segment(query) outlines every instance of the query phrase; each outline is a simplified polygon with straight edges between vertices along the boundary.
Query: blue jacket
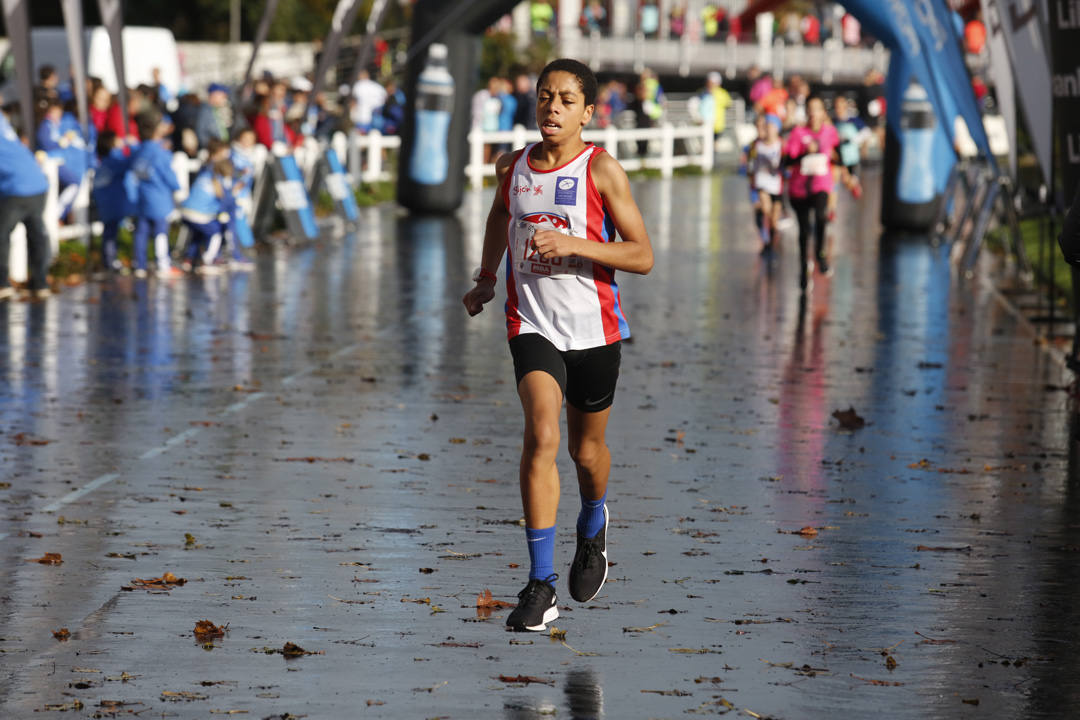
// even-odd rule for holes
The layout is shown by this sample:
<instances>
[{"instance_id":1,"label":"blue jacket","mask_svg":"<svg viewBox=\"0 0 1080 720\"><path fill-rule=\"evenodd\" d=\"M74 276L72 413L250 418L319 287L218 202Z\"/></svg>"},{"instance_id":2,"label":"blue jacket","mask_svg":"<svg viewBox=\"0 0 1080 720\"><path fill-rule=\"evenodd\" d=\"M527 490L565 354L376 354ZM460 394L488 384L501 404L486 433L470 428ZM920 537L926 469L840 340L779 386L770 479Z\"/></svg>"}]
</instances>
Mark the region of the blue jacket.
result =
<instances>
[{"instance_id":1,"label":"blue jacket","mask_svg":"<svg viewBox=\"0 0 1080 720\"><path fill-rule=\"evenodd\" d=\"M207 222L211 219L216 219L220 213L229 211L231 205L228 191L224 193L225 197L218 197L215 190L214 183L215 178L224 189L226 184L232 185L223 178L215 175L210 166L204 166L197 175L191 186L188 197L181 206L183 211L189 211L197 216L205 216L206 220L200 219L200 221Z\"/></svg>"},{"instance_id":2,"label":"blue jacket","mask_svg":"<svg viewBox=\"0 0 1080 720\"><path fill-rule=\"evenodd\" d=\"M248 154L234 146L230 153L230 160L234 168L234 179L244 187L237 195L242 197L250 195L253 189L255 178L255 168L253 162Z\"/></svg>"},{"instance_id":3,"label":"blue jacket","mask_svg":"<svg viewBox=\"0 0 1080 720\"><path fill-rule=\"evenodd\" d=\"M0 113L0 197L29 197L45 193L48 189L48 180L29 149L22 143L6 118Z\"/></svg>"},{"instance_id":4,"label":"blue jacket","mask_svg":"<svg viewBox=\"0 0 1080 720\"><path fill-rule=\"evenodd\" d=\"M97 133L93 124L89 122L89 137L85 134L76 116L70 113L65 113L62 117L60 123L60 129L63 135L68 138L68 145L61 151L65 163L71 171L81 177L85 175L92 163L93 153L92 149L96 143Z\"/></svg>"},{"instance_id":5,"label":"blue jacket","mask_svg":"<svg viewBox=\"0 0 1080 720\"><path fill-rule=\"evenodd\" d=\"M178 191L180 186L171 166L172 156L159 141L145 141L134 151L131 161L131 169L138 183L137 200L137 215L152 219L165 219L174 209L173 192Z\"/></svg>"},{"instance_id":6,"label":"blue jacket","mask_svg":"<svg viewBox=\"0 0 1080 720\"><path fill-rule=\"evenodd\" d=\"M131 159L125 155L123 149L115 148L101 161L95 174L92 198L98 212L99 219L105 222L120 220L134 214L137 195L137 185L130 171Z\"/></svg>"}]
</instances>

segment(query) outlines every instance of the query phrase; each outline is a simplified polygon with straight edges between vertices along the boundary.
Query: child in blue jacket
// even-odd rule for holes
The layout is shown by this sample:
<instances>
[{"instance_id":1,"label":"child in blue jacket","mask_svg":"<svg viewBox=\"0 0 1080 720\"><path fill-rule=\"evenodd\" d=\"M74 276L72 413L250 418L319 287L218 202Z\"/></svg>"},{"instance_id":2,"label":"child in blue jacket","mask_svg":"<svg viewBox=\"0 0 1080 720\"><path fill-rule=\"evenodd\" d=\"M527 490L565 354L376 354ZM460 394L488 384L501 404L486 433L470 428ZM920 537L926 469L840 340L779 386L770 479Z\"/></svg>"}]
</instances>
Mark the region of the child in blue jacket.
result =
<instances>
[{"instance_id":1,"label":"child in blue jacket","mask_svg":"<svg viewBox=\"0 0 1080 720\"><path fill-rule=\"evenodd\" d=\"M233 167L233 182L237 186L233 191L237 206L232 214L228 235L231 252L230 269L249 270L255 265L245 254L241 248L253 247L255 240L250 221L253 204L253 191L255 179L254 153L257 143L254 131L248 127L237 131L234 137L229 158Z\"/></svg>"},{"instance_id":2,"label":"child in blue jacket","mask_svg":"<svg viewBox=\"0 0 1080 720\"><path fill-rule=\"evenodd\" d=\"M214 263L220 250L225 230L235 209L233 193L233 170L229 157L230 148L225 142L214 139L208 146L209 153L207 161L194 180L187 198L180 207L181 217L190 234L185 257L185 270L201 259L196 271L202 273L212 272L217 269Z\"/></svg>"},{"instance_id":3,"label":"child in blue jacket","mask_svg":"<svg viewBox=\"0 0 1080 720\"><path fill-rule=\"evenodd\" d=\"M174 209L173 193L181 188L171 165L172 159L171 153L163 146L162 139L169 128L162 123L160 112L149 111L139 116L137 123L141 143L132 156L132 171L138 182L136 227L134 241L136 277L142 278L147 276L147 254L149 237L153 234L155 245L155 257L158 275L165 276L180 273L171 267L169 252L168 223L167 219Z\"/></svg>"},{"instance_id":4,"label":"child in blue jacket","mask_svg":"<svg viewBox=\"0 0 1080 720\"><path fill-rule=\"evenodd\" d=\"M102 260L105 270L118 272L124 269L117 256L117 240L119 227L124 219L134 214L137 186L130 173L131 159L126 155L124 141L111 130L104 130L99 137L97 144L98 166L94 176L92 195L94 205L97 209L98 218L104 225L102 237Z\"/></svg>"},{"instance_id":5,"label":"child in blue jacket","mask_svg":"<svg viewBox=\"0 0 1080 720\"><path fill-rule=\"evenodd\" d=\"M47 101L45 114L37 129L36 140L38 148L60 163L58 169L60 216L65 218L73 203L88 169L88 158L86 141L77 120L69 114L65 114L64 107L58 99L54 98Z\"/></svg>"}]
</instances>

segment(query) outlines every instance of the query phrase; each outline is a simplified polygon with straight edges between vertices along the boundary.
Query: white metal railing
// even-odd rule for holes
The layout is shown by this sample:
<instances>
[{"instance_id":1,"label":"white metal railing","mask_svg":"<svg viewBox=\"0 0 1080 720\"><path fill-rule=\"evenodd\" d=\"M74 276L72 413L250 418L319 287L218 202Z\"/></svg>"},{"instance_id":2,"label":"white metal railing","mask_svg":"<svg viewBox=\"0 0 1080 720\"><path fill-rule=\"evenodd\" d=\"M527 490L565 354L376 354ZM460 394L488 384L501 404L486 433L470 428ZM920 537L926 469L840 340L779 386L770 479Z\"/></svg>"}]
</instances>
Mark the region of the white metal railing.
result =
<instances>
[{"instance_id":1,"label":"white metal railing","mask_svg":"<svg viewBox=\"0 0 1080 720\"><path fill-rule=\"evenodd\" d=\"M663 177L670 177L674 169L694 165L708 171L713 168L715 156L712 128L701 125L674 126L669 123L655 128L623 129L612 126L603 129L585 130L582 134L584 140L602 146L627 170L658 169ZM473 130L469 135L469 161L464 172L472 187L481 187L484 179L495 175L495 163L484 161L484 146L490 144L508 144L516 149L540 138L538 131L529 131L519 125L509 131L487 132ZM657 146L657 153L644 156L624 155L628 145L635 145L640 141L652 146ZM685 153L676 154L677 140L690 141L681 143Z\"/></svg>"},{"instance_id":2,"label":"white metal railing","mask_svg":"<svg viewBox=\"0 0 1080 720\"><path fill-rule=\"evenodd\" d=\"M664 125L656 128L632 129L609 128L583 131L583 139L602 146L628 170L657 169L668 178L676 167L698 166L707 171L715 165L715 151L711 128L700 125L675 126ZM395 178L394 170L386 164L385 150L400 150L401 138L395 135L383 135L376 130L365 134L353 133L350 137L338 132L330 141L340 157L346 159L346 168L353 178L365 182L389 181ZM529 131L520 125L509 131L487 132L473 130L468 136L469 158L464 172L472 187L481 187L485 178L495 176L495 163L484 161L484 145L505 143L517 149L540 139L537 131ZM647 157L637 157L635 152L627 148L640 141L648 142L653 151ZM298 160L307 177L305 165L298 152ZM743 124L740 113L736 113L736 125Z\"/></svg>"}]
</instances>

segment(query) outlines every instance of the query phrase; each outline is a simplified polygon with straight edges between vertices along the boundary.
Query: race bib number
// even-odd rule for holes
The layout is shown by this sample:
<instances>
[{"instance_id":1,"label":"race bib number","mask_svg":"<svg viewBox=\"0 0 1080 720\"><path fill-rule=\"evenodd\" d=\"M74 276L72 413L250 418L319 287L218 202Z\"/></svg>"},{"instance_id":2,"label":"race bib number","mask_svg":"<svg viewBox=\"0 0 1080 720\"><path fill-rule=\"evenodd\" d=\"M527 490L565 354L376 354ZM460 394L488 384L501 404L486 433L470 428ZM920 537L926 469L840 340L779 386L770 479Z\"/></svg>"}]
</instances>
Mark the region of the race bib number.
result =
<instances>
[{"instance_id":1,"label":"race bib number","mask_svg":"<svg viewBox=\"0 0 1080 720\"><path fill-rule=\"evenodd\" d=\"M771 173L763 169L757 171L754 176L754 184L758 191L774 195L780 195L782 190L782 179L780 175Z\"/></svg>"},{"instance_id":2,"label":"race bib number","mask_svg":"<svg viewBox=\"0 0 1080 720\"><path fill-rule=\"evenodd\" d=\"M565 257L541 258L533 242L533 237L536 231L546 229L559 229L549 225L537 224L524 220L520 220L515 224L513 236L513 257L515 270L523 275L531 275L565 279L582 275L591 277L591 261L577 257Z\"/></svg>"},{"instance_id":3,"label":"race bib number","mask_svg":"<svg viewBox=\"0 0 1080 720\"><path fill-rule=\"evenodd\" d=\"M829 163L827 155L823 153L812 153L803 156L800 163L800 173L806 177L822 176L828 174L829 170Z\"/></svg>"}]
</instances>

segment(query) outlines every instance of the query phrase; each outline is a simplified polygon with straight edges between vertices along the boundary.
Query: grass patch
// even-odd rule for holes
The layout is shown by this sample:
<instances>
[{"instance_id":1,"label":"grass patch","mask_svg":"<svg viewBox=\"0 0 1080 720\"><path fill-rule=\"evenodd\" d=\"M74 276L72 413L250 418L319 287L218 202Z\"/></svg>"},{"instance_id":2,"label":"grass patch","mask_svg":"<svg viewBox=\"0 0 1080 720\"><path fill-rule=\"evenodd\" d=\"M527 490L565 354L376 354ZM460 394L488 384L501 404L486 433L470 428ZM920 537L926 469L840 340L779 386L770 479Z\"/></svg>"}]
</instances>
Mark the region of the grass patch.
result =
<instances>
[{"instance_id":1,"label":"grass patch","mask_svg":"<svg viewBox=\"0 0 1080 720\"><path fill-rule=\"evenodd\" d=\"M1040 257L1040 242L1044 242L1043 237L1046 232L1045 221L1042 217L1022 219L1019 223L1022 243L1027 258L1032 268L1037 286L1049 292L1052 284L1059 298L1063 298L1071 307L1073 282L1072 269L1061 257L1055 236L1043 250L1043 257ZM986 239L988 246L1002 252L1012 241L1007 235L1009 231L1008 226L1001 226L987 233ZM1048 263L1046 256L1047 251L1050 255ZM1048 264L1052 270L1048 271Z\"/></svg>"},{"instance_id":2,"label":"grass patch","mask_svg":"<svg viewBox=\"0 0 1080 720\"><path fill-rule=\"evenodd\" d=\"M394 200L396 191L396 183L388 181L380 181L371 183L360 182L356 192L357 203L362 207L376 205Z\"/></svg>"}]
</instances>

